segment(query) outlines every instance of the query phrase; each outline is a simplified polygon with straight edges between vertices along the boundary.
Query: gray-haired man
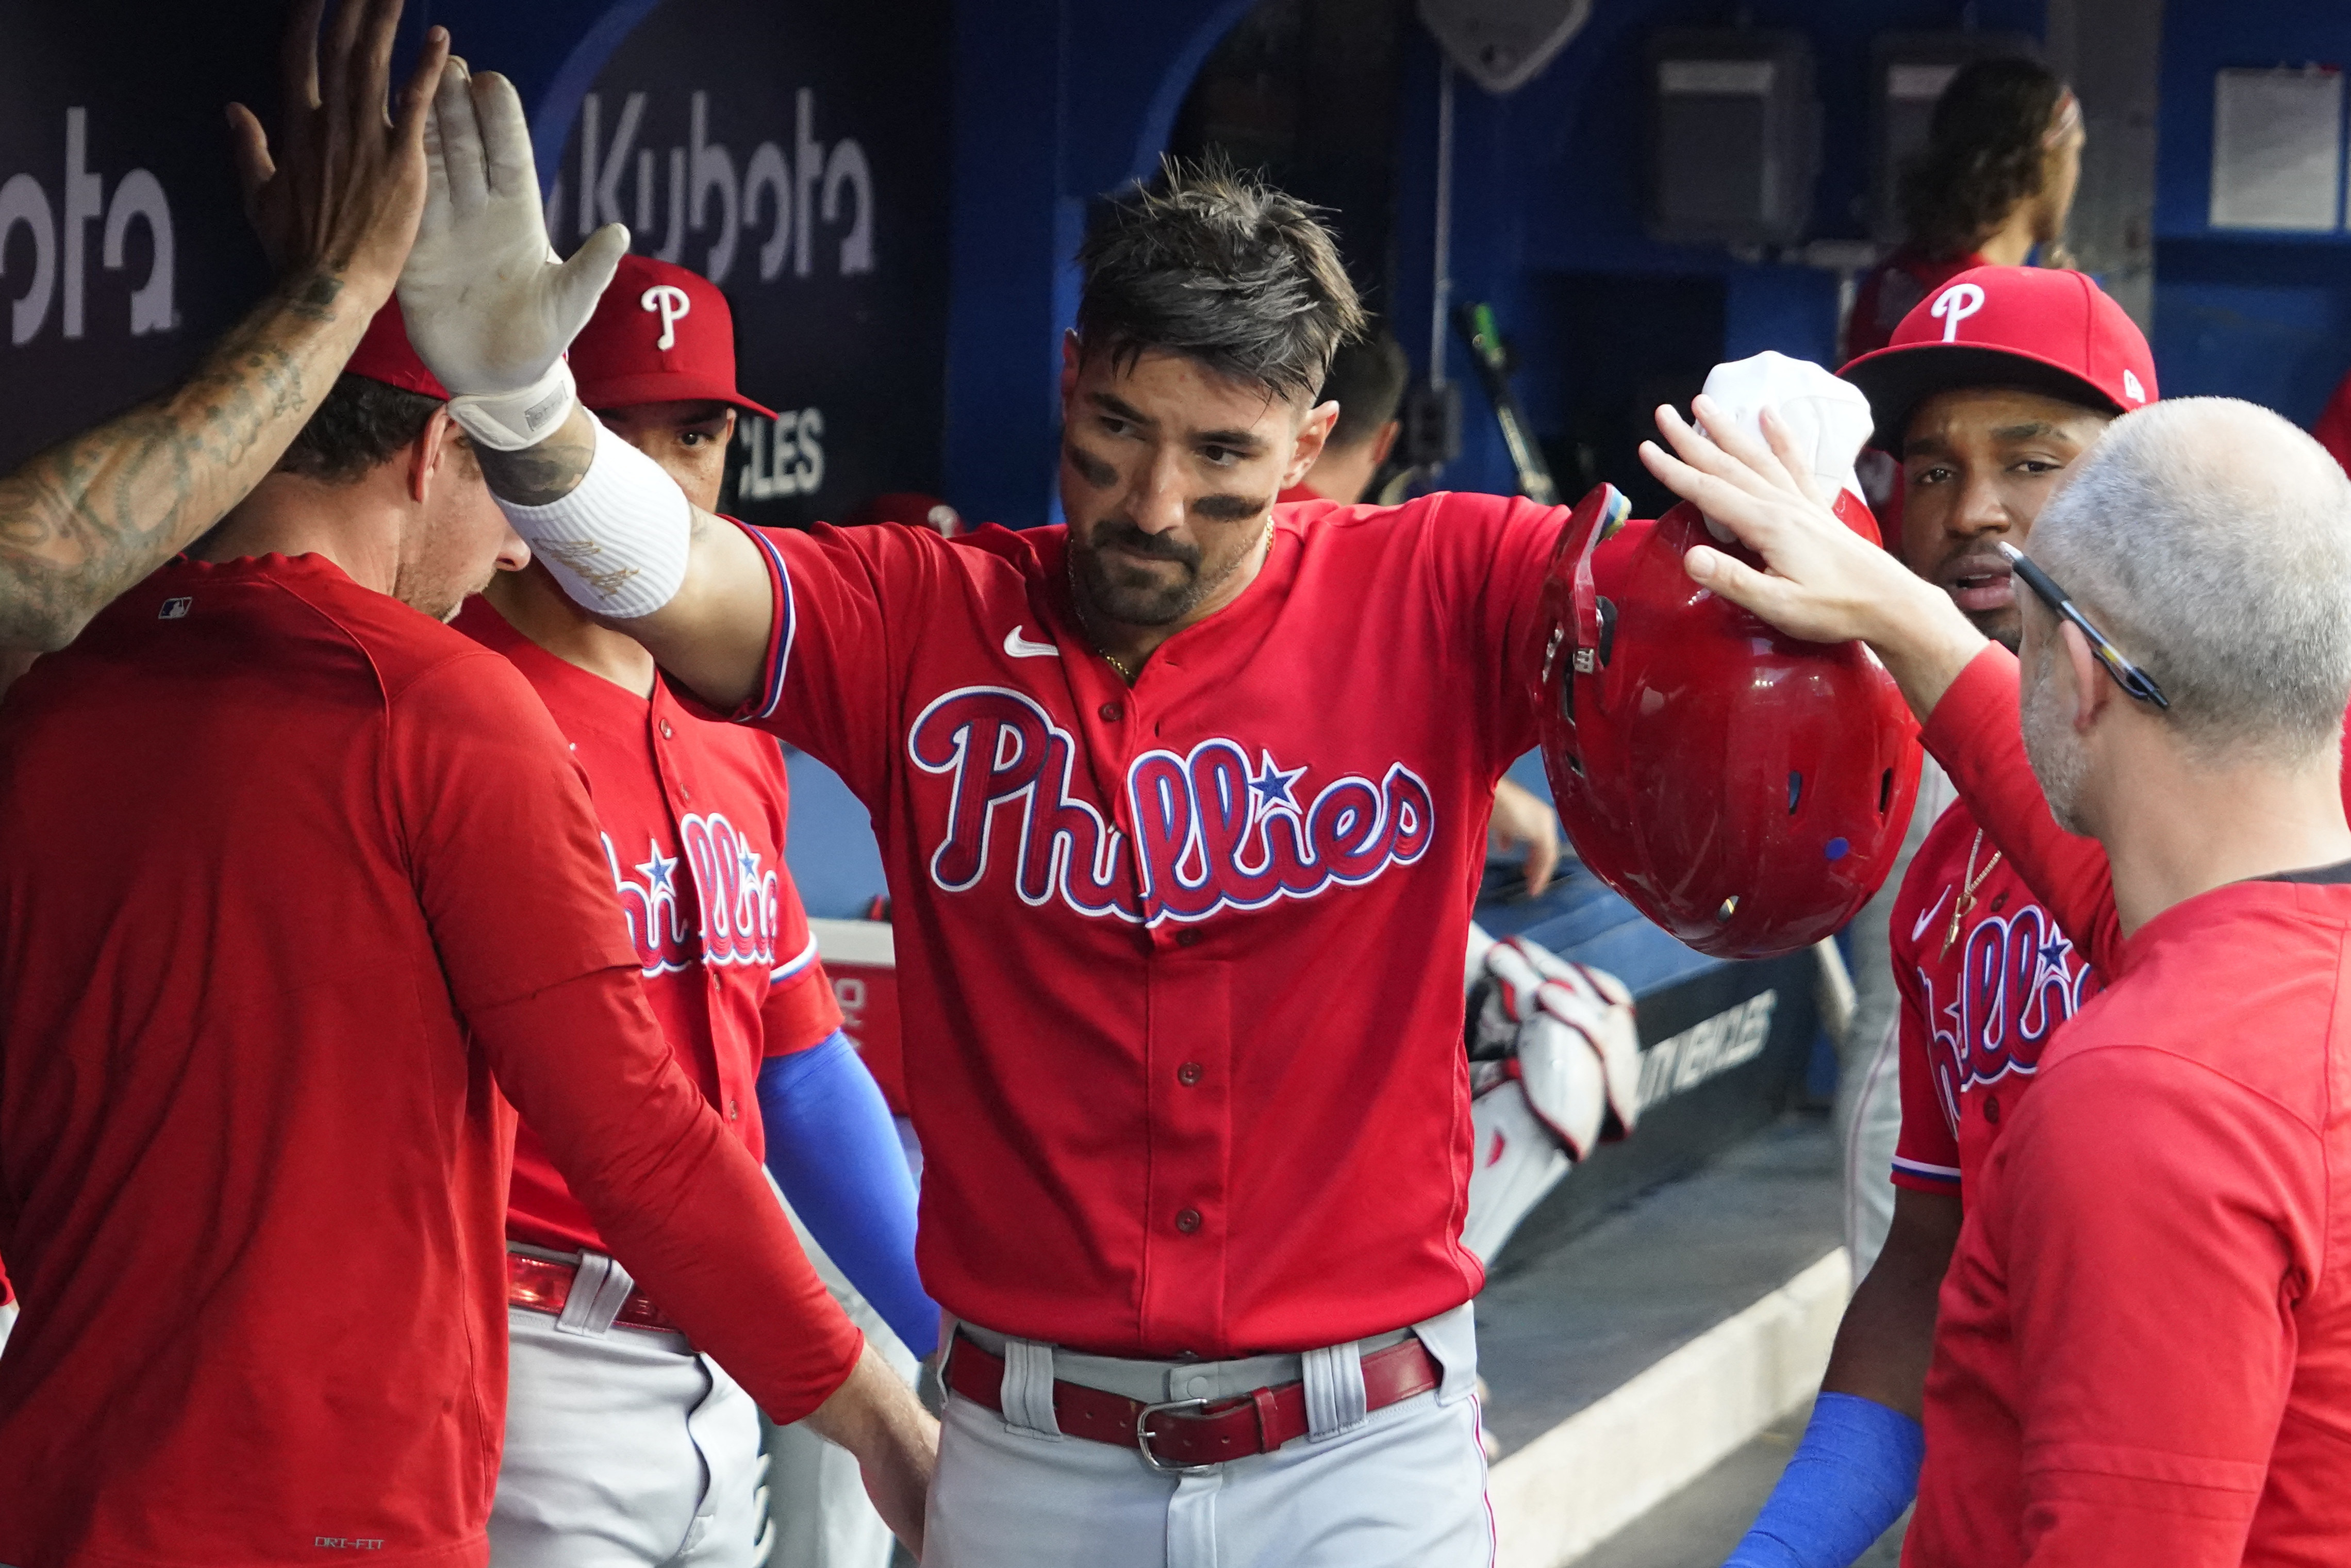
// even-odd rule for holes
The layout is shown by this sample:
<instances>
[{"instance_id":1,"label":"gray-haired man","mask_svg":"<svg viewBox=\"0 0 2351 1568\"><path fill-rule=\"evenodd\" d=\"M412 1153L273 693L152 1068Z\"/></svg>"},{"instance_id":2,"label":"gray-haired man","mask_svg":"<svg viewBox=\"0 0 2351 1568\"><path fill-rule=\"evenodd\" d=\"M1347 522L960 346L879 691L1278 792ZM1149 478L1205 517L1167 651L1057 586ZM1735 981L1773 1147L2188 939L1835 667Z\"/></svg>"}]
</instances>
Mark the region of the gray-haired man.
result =
<instances>
[{"instance_id":1,"label":"gray-haired man","mask_svg":"<svg viewBox=\"0 0 2351 1568\"><path fill-rule=\"evenodd\" d=\"M1850 549L1779 455L1732 437L1719 449L1669 414L1660 420L1679 457L1647 449L1651 468L1764 555L1764 572L1708 549L1692 552L1691 575L1801 637L1868 640L1901 682L1964 798L2112 982L2051 1044L1970 1212L1947 1289L1927 1401L1927 1461L1906 1560L1992 1568L2029 1561L2200 1565L2342 1560L2351 1548L2351 1501L2337 1484L2351 1446L2351 1288L2338 1264L2351 1186L2351 1027L2344 1009L2345 950L2351 946L2351 840L2338 783L2343 708L2351 698L2351 483L2310 438L2252 404L2200 398L2158 404L2119 419L2036 523L2033 558L2008 558L2027 589L2021 662L1987 644L1951 606L1868 550Z\"/></svg>"}]
</instances>

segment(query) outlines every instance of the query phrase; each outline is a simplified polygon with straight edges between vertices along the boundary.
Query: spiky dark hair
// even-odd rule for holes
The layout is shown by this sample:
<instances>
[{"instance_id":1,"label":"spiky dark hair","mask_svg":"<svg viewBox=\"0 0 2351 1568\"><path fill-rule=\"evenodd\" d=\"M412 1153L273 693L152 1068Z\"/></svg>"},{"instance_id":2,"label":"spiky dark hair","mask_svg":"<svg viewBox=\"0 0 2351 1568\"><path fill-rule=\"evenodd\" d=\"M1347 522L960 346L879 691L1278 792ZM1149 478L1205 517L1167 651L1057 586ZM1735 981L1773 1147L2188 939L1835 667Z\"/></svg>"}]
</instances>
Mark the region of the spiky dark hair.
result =
<instances>
[{"instance_id":1,"label":"spiky dark hair","mask_svg":"<svg viewBox=\"0 0 2351 1568\"><path fill-rule=\"evenodd\" d=\"M1103 202L1076 259L1084 279L1076 321L1083 352L1128 365L1150 350L1184 353L1229 380L1259 385L1286 400L1309 400L1321 387L1338 346L1363 331L1365 315L1319 210L1213 159L1194 163L1168 158L1155 181L1135 184Z\"/></svg>"}]
</instances>

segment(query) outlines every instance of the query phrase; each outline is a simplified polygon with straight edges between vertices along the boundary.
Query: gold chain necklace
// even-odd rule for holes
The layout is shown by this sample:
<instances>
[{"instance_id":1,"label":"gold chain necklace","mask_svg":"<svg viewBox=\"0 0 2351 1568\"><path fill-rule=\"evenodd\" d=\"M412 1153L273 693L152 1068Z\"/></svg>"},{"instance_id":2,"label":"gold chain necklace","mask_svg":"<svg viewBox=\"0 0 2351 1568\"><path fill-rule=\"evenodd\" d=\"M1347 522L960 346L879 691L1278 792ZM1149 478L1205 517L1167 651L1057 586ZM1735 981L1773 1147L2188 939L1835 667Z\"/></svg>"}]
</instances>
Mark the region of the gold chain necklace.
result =
<instances>
[{"instance_id":1,"label":"gold chain necklace","mask_svg":"<svg viewBox=\"0 0 2351 1568\"><path fill-rule=\"evenodd\" d=\"M1979 874L1975 869L1975 859L1983 841L1983 831L1979 827L1972 841L1962 880L1960 895L1955 903L1952 915L1941 949L1941 956L1946 956L1959 936L1962 917L1974 904L1976 893L2001 860L2001 853L1996 850Z\"/></svg>"},{"instance_id":2,"label":"gold chain necklace","mask_svg":"<svg viewBox=\"0 0 2351 1568\"><path fill-rule=\"evenodd\" d=\"M1094 631L1077 585L1074 553L1065 551L1065 575L1068 579L1072 605L1081 627L1097 653L1131 686L1137 681L1137 672L1102 647ZM1259 543L1260 549L1268 549L1273 531L1273 522L1270 515Z\"/></svg>"}]
</instances>

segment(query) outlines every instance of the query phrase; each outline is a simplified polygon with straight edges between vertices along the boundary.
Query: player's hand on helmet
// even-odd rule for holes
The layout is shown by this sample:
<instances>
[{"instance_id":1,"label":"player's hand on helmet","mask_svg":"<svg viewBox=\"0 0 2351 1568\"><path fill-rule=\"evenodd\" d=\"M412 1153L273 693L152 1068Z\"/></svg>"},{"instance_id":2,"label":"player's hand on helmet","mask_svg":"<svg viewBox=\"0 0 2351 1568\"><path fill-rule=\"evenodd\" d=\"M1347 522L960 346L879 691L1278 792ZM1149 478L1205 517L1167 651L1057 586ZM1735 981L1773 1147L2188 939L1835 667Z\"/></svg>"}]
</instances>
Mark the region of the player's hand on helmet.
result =
<instances>
[{"instance_id":1,"label":"player's hand on helmet","mask_svg":"<svg viewBox=\"0 0 2351 1568\"><path fill-rule=\"evenodd\" d=\"M1761 441L1701 396L1694 405L1703 431L1667 406L1657 410L1657 425L1673 451L1646 441L1640 450L1645 464L1664 485L1732 532L1766 563L1761 570L1727 552L1701 545L1689 552L1686 564L1692 579L1797 638L1818 642L1867 641L1881 655L1918 713L1925 714L1985 641L1944 592L1910 572L1894 553L1865 538L1839 519L1811 477L1807 459L1778 416L1763 409Z\"/></svg>"},{"instance_id":2,"label":"player's hand on helmet","mask_svg":"<svg viewBox=\"0 0 2351 1568\"><path fill-rule=\"evenodd\" d=\"M487 398L527 392L549 382L560 357L592 312L628 245L628 230L617 224L600 228L567 263L549 246L526 117L513 84L496 73L472 74L459 58L444 73L423 140L428 183L422 220L398 288L409 335L421 357L455 395Z\"/></svg>"},{"instance_id":3,"label":"player's hand on helmet","mask_svg":"<svg viewBox=\"0 0 2351 1568\"><path fill-rule=\"evenodd\" d=\"M1530 1107L1573 1157L1581 1160L1601 1141L1629 1134L1638 1116L1640 1058L1633 998L1618 979L1603 970L1564 960L1520 936L1497 941L1484 955L1485 977L1473 994L1469 1050L1473 1059L1504 1059L1520 1082Z\"/></svg>"},{"instance_id":4,"label":"player's hand on helmet","mask_svg":"<svg viewBox=\"0 0 2351 1568\"><path fill-rule=\"evenodd\" d=\"M450 46L445 29L430 28L417 66L393 104L397 120L386 117L392 49L402 0L350 0L337 7L331 28L319 36L325 0L303 0L293 10L279 54L283 118L276 147L252 110L235 102L228 109L234 154L249 217L273 266L283 277L319 269L340 276L371 313L391 294L416 232L426 193L425 125Z\"/></svg>"}]
</instances>

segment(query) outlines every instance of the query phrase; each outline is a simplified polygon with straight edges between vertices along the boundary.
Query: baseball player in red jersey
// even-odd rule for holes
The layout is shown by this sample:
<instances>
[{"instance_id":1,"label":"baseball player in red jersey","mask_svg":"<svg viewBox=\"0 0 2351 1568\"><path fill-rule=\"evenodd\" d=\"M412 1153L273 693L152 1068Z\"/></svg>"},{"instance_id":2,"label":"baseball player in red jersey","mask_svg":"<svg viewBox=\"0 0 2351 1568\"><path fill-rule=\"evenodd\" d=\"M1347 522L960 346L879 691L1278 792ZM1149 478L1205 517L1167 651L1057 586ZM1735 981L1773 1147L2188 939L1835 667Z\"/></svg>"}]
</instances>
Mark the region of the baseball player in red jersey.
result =
<instances>
[{"instance_id":1,"label":"baseball player in red jersey","mask_svg":"<svg viewBox=\"0 0 2351 1568\"><path fill-rule=\"evenodd\" d=\"M1896 1520L1914 1494L1922 1439L1918 1421L1940 1288L1960 1230L1963 1189L1980 1179L1991 1145L2028 1088L2051 1033L2099 988L2062 919L1962 803L1952 803L1929 828L1892 905L1889 937L1898 1004L1896 1030L1872 1072L1898 1071L1900 1137L1892 1166L1896 1205L1883 1252L1849 1304L1808 1434L1753 1529L1729 1560L1733 1568L1845 1568ZM2011 571L1998 544L2023 545L2042 506L2116 415L2157 395L2153 359L2137 328L2092 281L2075 272L1986 267L1959 275L1903 320L1889 347L1854 361L1841 372L1869 394L1882 449L1901 452L1907 486L1898 555L1989 637L2013 647L2021 622Z\"/></svg>"},{"instance_id":2,"label":"baseball player in red jersey","mask_svg":"<svg viewBox=\"0 0 2351 1568\"><path fill-rule=\"evenodd\" d=\"M2351 668L2344 582L2351 580L2351 488L2316 445L2266 412L2219 400L2186 400L2120 420L2037 524L2035 556L2011 562L2031 590L2023 661L2023 744L2047 800L2026 803L2016 764L2017 664L1934 601L1842 544L1765 454L1718 451L1669 428L1688 465L1654 455L1652 465L1764 554L1768 576L1710 553L1693 555L1693 576L1803 636L1866 635L1928 722L1928 743L2005 741L1945 761L1995 838L2048 880L2112 984L2041 1055L2036 1093L2004 1123L1948 1280L1927 1404L1927 1464L1905 1562L1930 1564L2334 1563L2351 1553L2351 1509L2338 1482L2351 1456L2351 1300L2335 1267L2350 1132L2338 1091L2351 1051L2337 992L2351 908L2339 753ZM2105 852L2049 852L2058 821L2096 834Z\"/></svg>"},{"instance_id":3,"label":"baseball player in red jersey","mask_svg":"<svg viewBox=\"0 0 2351 1568\"><path fill-rule=\"evenodd\" d=\"M927 1420L821 1291L754 1162L674 1062L647 1009L580 776L543 706L508 664L440 623L499 560L524 559L438 399L413 389L389 308L283 465L187 559L159 571L21 682L0 714L0 994L7 999L0 1080L0 1236L28 1310L0 1369L0 1558L21 1567L302 1563L346 1548L416 1564L483 1564L507 1378L504 1218L514 1105L527 1116L601 1235L674 1319L780 1419L810 1416L864 1454L902 1531L919 1539Z\"/></svg>"},{"instance_id":4,"label":"baseball player in red jersey","mask_svg":"<svg viewBox=\"0 0 2351 1568\"><path fill-rule=\"evenodd\" d=\"M537 567L503 572L458 615L457 628L508 657L546 703L591 787L605 854L650 1002L675 1057L747 1149L762 1154L810 1226L921 1354L935 1343L939 1309L924 1294L914 1266L914 1191L886 1104L849 1043L783 854L789 788L780 752L769 738L686 714L637 643L590 620ZM651 1300L608 1278L612 1264L591 1222L527 1124L518 1132L507 1227L512 1296L507 1442L489 1534L501 1568L601 1563L753 1564L762 1552L760 1433L754 1404L708 1356L695 1356ZM715 285L673 264L628 256L570 350L582 397L707 508L716 507L736 404L764 413L736 391L731 313Z\"/></svg>"},{"instance_id":5,"label":"baseball player in red jersey","mask_svg":"<svg viewBox=\"0 0 2351 1568\"><path fill-rule=\"evenodd\" d=\"M1361 317L1328 235L1296 203L1243 182L1183 172L1112 204L1081 258L1088 280L1065 364L1062 498L1073 526L953 539L905 528L767 534L697 514L630 448L564 406L559 335L482 338L486 322L528 319L510 300L438 287L428 266L402 284L420 350L454 389L484 388L491 483L569 592L640 635L675 679L826 760L872 807L891 876L914 1114L926 1156L919 1253L925 1282L958 1323L927 1548L932 1563L1474 1564L1490 1561L1468 1303L1482 1272L1459 1243L1469 1152L1458 975L1494 780L1532 744L1539 586L1564 513L1515 499L1441 495L1390 510L1272 504L1311 464L1336 410L1309 404L1332 350ZM436 107L443 145L487 150L450 159L452 191L429 204L418 251L546 255L519 105L444 92ZM507 287L524 300L548 286L518 266Z\"/></svg>"}]
</instances>

